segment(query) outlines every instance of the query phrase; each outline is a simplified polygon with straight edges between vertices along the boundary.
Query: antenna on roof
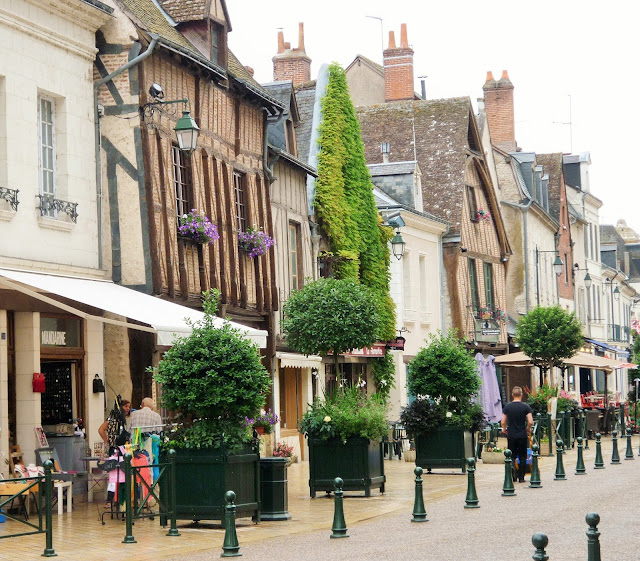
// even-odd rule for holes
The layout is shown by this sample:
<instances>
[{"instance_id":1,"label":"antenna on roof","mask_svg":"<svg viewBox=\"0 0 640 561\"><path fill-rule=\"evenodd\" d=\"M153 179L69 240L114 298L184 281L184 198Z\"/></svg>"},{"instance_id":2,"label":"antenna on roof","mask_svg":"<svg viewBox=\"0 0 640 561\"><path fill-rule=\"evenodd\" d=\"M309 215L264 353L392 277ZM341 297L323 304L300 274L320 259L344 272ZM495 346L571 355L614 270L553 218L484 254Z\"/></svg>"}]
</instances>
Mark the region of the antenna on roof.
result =
<instances>
[{"instance_id":1,"label":"antenna on roof","mask_svg":"<svg viewBox=\"0 0 640 561\"><path fill-rule=\"evenodd\" d=\"M570 154L573 154L573 146L572 123L572 99L571 94L568 94L569 100L569 121L567 122L558 122L554 121L553 123L567 125L569 125L570 139Z\"/></svg>"},{"instance_id":2,"label":"antenna on roof","mask_svg":"<svg viewBox=\"0 0 640 561\"><path fill-rule=\"evenodd\" d=\"M380 24L381 34L381 56L383 56L384 48L384 39L383 24L383 20L381 17L375 16L371 16L367 15L366 18L374 19L379 20Z\"/></svg>"}]
</instances>

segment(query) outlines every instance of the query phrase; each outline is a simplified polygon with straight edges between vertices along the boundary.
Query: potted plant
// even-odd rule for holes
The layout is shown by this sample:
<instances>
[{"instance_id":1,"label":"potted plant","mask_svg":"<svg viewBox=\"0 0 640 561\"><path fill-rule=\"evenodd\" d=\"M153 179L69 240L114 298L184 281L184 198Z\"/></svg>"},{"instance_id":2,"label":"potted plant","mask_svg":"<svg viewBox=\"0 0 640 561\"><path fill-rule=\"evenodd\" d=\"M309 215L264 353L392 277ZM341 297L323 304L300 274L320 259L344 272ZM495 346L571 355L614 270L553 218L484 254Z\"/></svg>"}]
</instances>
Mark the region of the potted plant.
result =
<instances>
[{"instance_id":1,"label":"potted plant","mask_svg":"<svg viewBox=\"0 0 640 561\"><path fill-rule=\"evenodd\" d=\"M317 491L324 491L328 493L334 490L333 480L339 476L344 480L343 490L365 490L365 496L370 496L371 489L378 488L383 492L386 479L384 472L384 458L382 446L382 437L388 434L388 424L386 418L386 406L379 394L367 395L360 385L337 388L332 396L325 396L324 400L316 398L301 420L300 429L309 439L309 481L311 498L315 497Z\"/></svg>"},{"instance_id":2,"label":"potted plant","mask_svg":"<svg viewBox=\"0 0 640 561\"><path fill-rule=\"evenodd\" d=\"M476 220L479 221L487 221L491 219L491 214L488 210L480 209L476 211Z\"/></svg>"},{"instance_id":3,"label":"potted plant","mask_svg":"<svg viewBox=\"0 0 640 561\"><path fill-rule=\"evenodd\" d=\"M254 258L264 254L268 249L274 245L274 241L265 231L251 227L247 227L245 231L240 231L238 234L239 245L240 249L248 254L250 258Z\"/></svg>"},{"instance_id":4,"label":"potted plant","mask_svg":"<svg viewBox=\"0 0 640 561\"><path fill-rule=\"evenodd\" d=\"M219 239L219 235L216 226L212 224L207 216L199 214L196 209L192 209L190 213L184 215L179 218L178 234L180 237L188 239L200 244L208 243L213 241Z\"/></svg>"},{"instance_id":5,"label":"potted plant","mask_svg":"<svg viewBox=\"0 0 640 561\"><path fill-rule=\"evenodd\" d=\"M172 413L172 422L177 423L177 429L168 436L163 444L165 450L176 449L177 478L177 518L197 520L224 520L224 494L231 489L236 493L237 515L259 518L259 461L258 446L245 422L246 418L254 418L259 412L271 383L269 374L263 366L258 348L227 322L220 327L216 322L218 291L212 290L204 294L204 318L192 325L192 334L177 340L165 354L154 371L155 380L161 385L161 404ZM170 491L164 486L163 493Z\"/></svg>"},{"instance_id":6,"label":"potted plant","mask_svg":"<svg viewBox=\"0 0 640 561\"><path fill-rule=\"evenodd\" d=\"M245 426L251 426L260 435L271 434L274 426L279 422L278 416L270 409L266 411L263 409L257 417L253 418L245 418Z\"/></svg>"},{"instance_id":7,"label":"potted plant","mask_svg":"<svg viewBox=\"0 0 640 561\"><path fill-rule=\"evenodd\" d=\"M476 371L476 364L454 329L446 333L431 334L428 346L421 349L409 365L407 380L408 390L418 398L402 411L401 419L416 444L416 464L430 471L434 467L459 467L465 472L467 458L473 455L472 431L479 430L484 424L484 414L480 405L475 402L475 395L480 386L480 379Z\"/></svg>"}]
</instances>

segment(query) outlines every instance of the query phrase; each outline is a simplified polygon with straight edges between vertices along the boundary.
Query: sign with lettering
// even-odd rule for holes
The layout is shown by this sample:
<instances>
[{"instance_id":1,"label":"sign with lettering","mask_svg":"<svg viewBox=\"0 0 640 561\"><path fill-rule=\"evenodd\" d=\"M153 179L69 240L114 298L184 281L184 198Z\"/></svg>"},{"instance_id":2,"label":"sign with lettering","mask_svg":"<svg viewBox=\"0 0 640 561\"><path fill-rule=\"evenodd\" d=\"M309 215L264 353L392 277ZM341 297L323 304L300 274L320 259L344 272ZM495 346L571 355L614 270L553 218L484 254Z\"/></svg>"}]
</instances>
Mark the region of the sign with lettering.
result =
<instances>
[{"instance_id":1,"label":"sign with lettering","mask_svg":"<svg viewBox=\"0 0 640 561\"><path fill-rule=\"evenodd\" d=\"M352 356L375 357L381 357L385 356L386 348L386 343L375 343L369 348L353 349L353 350L343 353L342 352L343 356ZM334 354L330 351L329 351L328 355Z\"/></svg>"},{"instance_id":2,"label":"sign with lettering","mask_svg":"<svg viewBox=\"0 0 640 561\"><path fill-rule=\"evenodd\" d=\"M80 333L81 325L81 320L69 318L64 318L48 317L42 316L40 322L41 345L51 347L81 347Z\"/></svg>"}]
</instances>

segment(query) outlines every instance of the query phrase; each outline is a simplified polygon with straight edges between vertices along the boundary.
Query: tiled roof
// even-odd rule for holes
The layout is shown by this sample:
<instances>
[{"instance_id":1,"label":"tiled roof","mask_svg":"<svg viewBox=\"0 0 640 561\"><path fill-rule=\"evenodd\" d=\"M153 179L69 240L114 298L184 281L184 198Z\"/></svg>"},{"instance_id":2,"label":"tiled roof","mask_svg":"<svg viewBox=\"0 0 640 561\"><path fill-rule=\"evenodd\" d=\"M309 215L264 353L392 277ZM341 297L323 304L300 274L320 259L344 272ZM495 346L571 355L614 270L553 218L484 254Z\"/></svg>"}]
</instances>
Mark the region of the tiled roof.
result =
<instances>
[{"instance_id":1,"label":"tiled roof","mask_svg":"<svg viewBox=\"0 0 640 561\"><path fill-rule=\"evenodd\" d=\"M560 204L563 176L563 157L562 153L553 153L549 154L537 154L537 162L543 166L544 172L549 175L548 188L550 214L556 221L560 222Z\"/></svg>"},{"instance_id":2,"label":"tiled roof","mask_svg":"<svg viewBox=\"0 0 640 561\"><path fill-rule=\"evenodd\" d=\"M223 69L204 57L198 49L169 22L167 14L162 11L161 7L152 0L116 0L121 4L125 11L139 27L148 32L159 35L165 44L169 42L188 53L190 57L207 67L212 69L222 76L226 74ZM270 103L280 104L268 94L229 49L228 54L228 71L234 78L246 82L247 88Z\"/></svg>"},{"instance_id":3,"label":"tiled roof","mask_svg":"<svg viewBox=\"0 0 640 561\"><path fill-rule=\"evenodd\" d=\"M163 13L152 0L118 0L128 13L140 27L149 32L154 33L186 49L195 53L200 54L194 46L176 29L171 25Z\"/></svg>"},{"instance_id":4,"label":"tiled roof","mask_svg":"<svg viewBox=\"0 0 640 561\"><path fill-rule=\"evenodd\" d=\"M158 0L163 9L178 23L182 22L206 19L207 15L206 12L209 1L207 0Z\"/></svg>"},{"instance_id":5,"label":"tiled roof","mask_svg":"<svg viewBox=\"0 0 640 561\"><path fill-rule=\"evenodd\" d=\"M379 163L382 159L379 147L382 142L389 142L391 146L391 157L397 161L408 161L417 159L422 175L424 210L450 223L452 234L459 233L464 199L466 151L469 145L468 138L471 101L466 97L436 100L396 102L357 108L365 149L366 160L370 163ZM415 148L412 141L415 136Z\"/></svg>"}]
</instances>

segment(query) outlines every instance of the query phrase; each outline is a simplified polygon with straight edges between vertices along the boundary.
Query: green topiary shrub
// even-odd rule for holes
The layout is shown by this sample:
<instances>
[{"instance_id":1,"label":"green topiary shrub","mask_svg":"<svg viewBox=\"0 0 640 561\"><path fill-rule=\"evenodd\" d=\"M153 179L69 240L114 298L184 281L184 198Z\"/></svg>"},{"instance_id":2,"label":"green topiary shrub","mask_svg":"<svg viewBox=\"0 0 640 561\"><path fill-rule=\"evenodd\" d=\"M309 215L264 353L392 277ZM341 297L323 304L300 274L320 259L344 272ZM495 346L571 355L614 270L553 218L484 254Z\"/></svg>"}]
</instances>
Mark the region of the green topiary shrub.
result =
<instances>
[{"instance_id":1,"label":"green topiary shrub","mask_svg":"<svg viewBox=\"0 0 640 561\"><path fill-rule=\"evenodd\" d=\"M480 387L481 381L477 373L475 361L454 329L444 334L440 331L429 335L429 344L420 350L414 359L410 362L407 383L409 391L418 398L416 402L429 402L428 407L425 403L409 406L403 413L407 419L415 411L429 414L424 427L419 433L425 435L434 430L435 419L442 419L440 423L476 431L484 425L485 419L481 406L474 401ZM414 430L418 431L418 422Z\"/></svg>"},{"instance_id":2,"label":"green topiary shrub","mask_svg":"<svg viewBox=\"0 0 640 561\"><path fill-rule=\"evenodd\" d=\"M154 371L154 379L161 384L161 404L173 413L173 420L180 425L165 445L172 448L215 448L224 447L231 451L238 449L251 435L245 419L255 417L263 406L271 383L269 374L262 364L258 347L227 322L220 327L215 323L220 320L216 316L218 292L214 290L205 294L204 306L205 316L201 321L194 324L192 333L187 337L178 339L165 354Z\"/></svg>"}]
</instances>

